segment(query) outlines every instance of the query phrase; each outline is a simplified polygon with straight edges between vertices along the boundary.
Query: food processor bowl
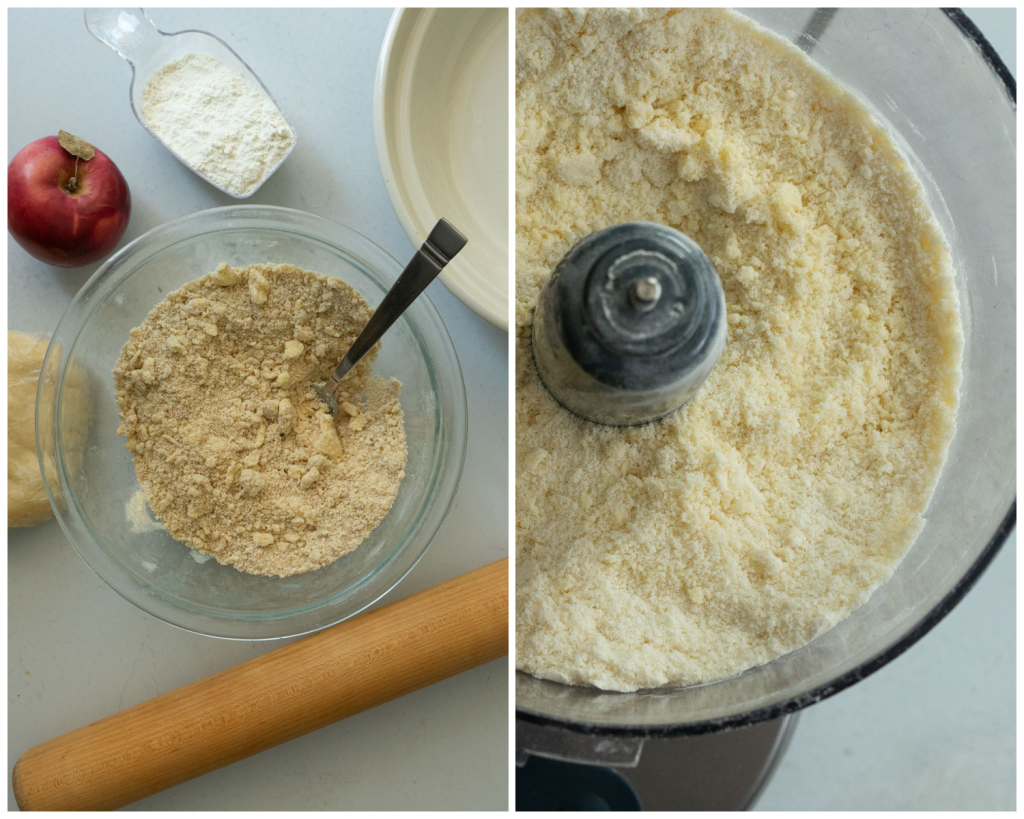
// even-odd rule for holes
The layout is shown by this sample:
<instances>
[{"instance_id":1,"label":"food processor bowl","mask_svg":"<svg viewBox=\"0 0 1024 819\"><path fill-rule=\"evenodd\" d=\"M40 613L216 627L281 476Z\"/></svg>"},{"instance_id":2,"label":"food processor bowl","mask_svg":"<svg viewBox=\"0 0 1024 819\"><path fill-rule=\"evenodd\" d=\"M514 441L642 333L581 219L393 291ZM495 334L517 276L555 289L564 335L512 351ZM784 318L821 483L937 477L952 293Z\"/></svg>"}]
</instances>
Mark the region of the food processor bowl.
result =
<instances>
[{"instance_id":1,"label":"food processor bowl","mask_svg":"<svg viewBox=\"0 0 1024 819\"><path fill-rule=\"evenodd\" d=\"M635 764L643 738L699 734L748 725L795 711L841 691L894 659L938 623L972 586L1012 530L1015 522L1015 335L1016 331L1015 238L1015 82L990 46L961 12L925 9L753 9L743 13L803 49L821 67L855 93L895 137L918 176L950 246L965 339L961 393L956 433L919 537L892 577L849 617L801 649L735 677L700 685L619 693L556 683L516 672L516 698L520 751L607 764Z\"/></svg>"},{"instance_id":2,"label":"food processor bowl","mask_svg":"<svg viewBox=\"0 0 1024 819\"><path fill-rule=\"evenodd\" d=\"M59 322L44 360L37 398L37 444L47 490L61 526L82 558L106 583L141 609L183 629L219 637L254 640L298 635L337 623L365 609L395 586L424 554L452 504L463 466L467 433L467 410L464 383L455 350L435 308L425 296L416 300L388 331L374 365L374 374L402 381L401 401L408 447L406 474L390 512L358 548L320 570L283 578L248 575L190 549L160 527L145 504L131 457L117 431L119 420L112 369L130 333L167 294L213 270L222 261L234 266L256 263L286 263L342 279L376 307L402 270L402 265L362 235L320 217L290 209L240 205L203 211L171 221L146 233L113 256L85 284Z\"/></svg>"}]
</instances>

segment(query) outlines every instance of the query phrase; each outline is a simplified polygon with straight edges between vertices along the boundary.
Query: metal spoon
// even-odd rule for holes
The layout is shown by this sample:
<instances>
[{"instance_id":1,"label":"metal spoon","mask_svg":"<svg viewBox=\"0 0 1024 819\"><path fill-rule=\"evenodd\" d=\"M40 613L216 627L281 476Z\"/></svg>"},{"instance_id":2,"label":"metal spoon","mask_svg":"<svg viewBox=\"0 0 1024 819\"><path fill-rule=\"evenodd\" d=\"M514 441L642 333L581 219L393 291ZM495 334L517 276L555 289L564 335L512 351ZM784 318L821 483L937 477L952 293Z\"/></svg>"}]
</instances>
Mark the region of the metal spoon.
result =
<instances>
[{"instance_id":1,"label":"metal spoon","mask_svg":"<svg viewBox=\"0 0 1024 819\"><path fill-rule=\"evenodd\" d=\"M331 376L328 381L312 384L317 396L329 409L333 416L339 407L333 391L348 373L374 345L451 260L467 244L467 239L443 217L436 224L421 247L396 281Z\"/></svg>"}]
</instances>

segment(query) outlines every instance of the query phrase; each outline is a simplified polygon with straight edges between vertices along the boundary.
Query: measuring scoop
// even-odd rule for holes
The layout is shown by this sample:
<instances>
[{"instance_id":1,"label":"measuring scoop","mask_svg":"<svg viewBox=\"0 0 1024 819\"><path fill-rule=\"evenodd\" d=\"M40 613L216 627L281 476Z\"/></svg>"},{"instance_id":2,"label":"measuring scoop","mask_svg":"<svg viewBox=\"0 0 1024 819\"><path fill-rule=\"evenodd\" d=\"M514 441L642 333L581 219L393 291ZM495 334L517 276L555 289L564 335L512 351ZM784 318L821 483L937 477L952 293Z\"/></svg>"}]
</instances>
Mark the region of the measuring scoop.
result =
<instances>
[{"instance_id":1,"label":"measuring scoop","mask_svg":"<svg viewBox=\"0 0 1024 819\"><path fill-rule=\"evenodd\" d=\"M85 11L85 25L91 35L129 63L133 74L130 89L130 103L135 117L144 128L180 162L207 182L222 192L239 199L247 198L256 192L287 158L294 149L297 138L293 140L292 145L276 164L268 170L257 185L243 193L234 192L223 187L204 174L168 146L146 122L142 114L142 93L148 79L167 64L190 53L201 54L215 59L246 77L265 95L287 121L280 107L261 80L235 51L216 36L205 31L191 30L173 33L161 31L142 9L90 8ZM295 129L289 124L294 136Z\"/></svg>"}]
</instances>

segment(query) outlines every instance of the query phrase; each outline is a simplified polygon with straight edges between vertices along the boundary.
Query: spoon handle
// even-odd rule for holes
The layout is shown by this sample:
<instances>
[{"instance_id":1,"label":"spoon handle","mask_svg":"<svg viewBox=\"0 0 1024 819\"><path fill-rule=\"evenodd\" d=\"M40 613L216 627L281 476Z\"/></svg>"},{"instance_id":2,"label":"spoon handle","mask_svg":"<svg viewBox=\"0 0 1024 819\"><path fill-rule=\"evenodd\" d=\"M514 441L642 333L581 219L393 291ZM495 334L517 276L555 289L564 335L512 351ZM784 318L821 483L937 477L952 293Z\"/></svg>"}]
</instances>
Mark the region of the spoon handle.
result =
<instances>
[{"instance_id":1,"label":"spoon handle","mask_svg":"<svg viewBox=\"0 0 1024 819\"><path fill-rule=\"evenodd\" d=\"M385 296L369 321L343 358L330 378L336 384L353 368L461 249L466 245L467 239L446 220L441 218L432 230L424 243Z\"/></svg>"}]
</instances>

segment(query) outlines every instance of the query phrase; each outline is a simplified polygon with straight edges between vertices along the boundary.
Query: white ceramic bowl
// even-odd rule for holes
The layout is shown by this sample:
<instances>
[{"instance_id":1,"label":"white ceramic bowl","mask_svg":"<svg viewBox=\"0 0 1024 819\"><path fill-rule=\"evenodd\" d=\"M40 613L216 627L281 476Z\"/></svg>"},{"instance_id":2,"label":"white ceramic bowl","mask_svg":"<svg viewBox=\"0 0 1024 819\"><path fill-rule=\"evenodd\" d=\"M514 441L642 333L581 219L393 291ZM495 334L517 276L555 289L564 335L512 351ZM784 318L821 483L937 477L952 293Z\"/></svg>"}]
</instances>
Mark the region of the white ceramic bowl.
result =
<instances>
[{"instance_id":1,"label":"white ceramic bowl","mask_svg":"<svg viewBox=\"0 0 1024 819\"><path fill-rule=\"evenodd\" d=\"M389 198L410 241L419 247L439 217L445 217L470 239L468 245L439 276L449 290L482 318L507 331L509 324L509 259L508 10L497 9L398 9L387 30L378 65L374 93L374 129L379 163Z\"/></svg>"}]
</instances>

